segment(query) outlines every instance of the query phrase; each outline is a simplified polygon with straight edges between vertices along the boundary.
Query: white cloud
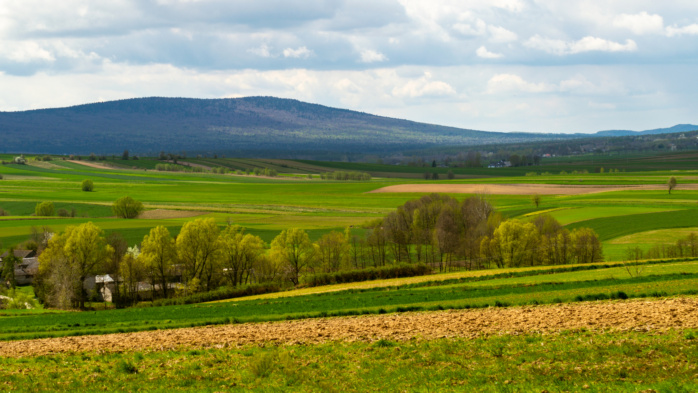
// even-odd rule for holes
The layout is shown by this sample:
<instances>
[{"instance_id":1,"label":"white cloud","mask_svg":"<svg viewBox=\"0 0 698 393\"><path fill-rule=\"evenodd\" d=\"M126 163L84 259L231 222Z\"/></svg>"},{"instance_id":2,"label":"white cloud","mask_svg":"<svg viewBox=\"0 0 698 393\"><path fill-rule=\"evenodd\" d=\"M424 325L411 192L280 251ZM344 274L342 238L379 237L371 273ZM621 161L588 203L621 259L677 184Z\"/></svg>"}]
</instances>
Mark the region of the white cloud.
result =
<instances>
[{"instance_id":1,"label":"white cloud","mask_svg":"<svg viewBox=\"0 0 698 393\"><path fill-rule=\"evenodd\" d=\"M498 74L489 79L487 86L487 93L491 94L511 92L521 91L522 92L535 93L550 92L556 90L555 86L545 83L533 83L525 81L521 76L513 74Z\"/></svg>"},{"instance_id":2,"label":"white cloud","mask_svg":"<svg viewBox=\"0 0 698 393\"><path fill-rule=\"evenodd\" d=\"M480 58L491 59L502 58L503 56L502 54L490 52L485 46L480 46L476 51L477 56L482 57Z\"/></svg>"},{"instance_id":3,"label":"white cloud","mask_svg":"<svg viewBox=\"0 0 698 393\"><path fill-rule=\"evenodd\" d=\"M392 91L393 95L399 97L415 98L422 97L438 97L455 95L456 93L455 89L450 85L442 81L431 81L432 76L430 72L425 72L421 78L410 80L398 87L395 87Z\"/></svg>"},{"instance_id":4,"label":"white cloud","mask_svg":"<svg viewBox=\"0 0 698 393\"><path fill-rule=\"evenodd\" d=\"M296 49L288 48L284 49L283 52L284 57L289 58L307 58L313 55L313 51L304 46L303 46Z\"/></svg>"},{"instance_id":5,"label":"white cloud","mask_svg":"<svg viewBox=\"0 0 698 393\"><path fill-rule=\"evenodd\" d=\"M361 53L361 62L366 63L370 63L383 62L388 60L388 58L383 54L374 50L363 50Z\"/></svg>"},{"instance_id":6,"label":"white cloud","mask_svg":"<svg viewBox=\"0 0 698 393\"><path fill-rule=\"evenodd\" d=\"M698 35L698 24L693 24L682 27L670 26L666 28L666 33L669 37L685 35Z\"/></svg>"},{"instance_id":7,"label":"white cloud","mask_svg":"<svg viewBox=\"0 0 698 393\"><path fill-rule=\"evenodd\" d=\"M19 63L29 63L37 61L46 62L54 62L56 59L55 55L49 50L40 45L36 42L32 41L22 41L18 42L0 42L0 58L5 58L11 61Z\"/></svg>"},{"instance_id":8,"label":"white cloud","mask_svg":"<svg viewBox=\"0 0 698 393\"><path fill-rule=\"evenodd\" d=\"M644 11L638 14L622 14L617 16L613 21L613 26L615 27L627 29L638 35L649 34L662 34L664 31L664 22L662 16L655 14L649 14Z\"/></svg>"},{"instance_id":9,"label":"white cloud","mask_svg":"<svg viewBox=\"0 0 698 393\"><path fill-rule=\"evenodd\" d=\"M251 48L246 51L250 53L251 53L260 57L267 58L273 57L272 56L272 55L267 44L263 44L256 48Z\"/></svg>"},{"instance_id":10,"label":"white cloud","mask_svg":"<svg viewBox=\"0 0 698 393\"><path fill-rule=\"evenodd\" d=\"M491 25L487 27L490 34L490 41L497 43L506 43L515 41L518 39L518 35L511 31L499 26L493 26Z\"/></svg>"},{"instance_id":11,"label":"white cloud","mask_svg":"<svg viewBox=\"0 0 698 393\"><path fill-rule=\"evenodd\" d=\"M627 52L636 51L638 47L635 41L629 39L623 44L596 37L589 36L585 37L580 40L570 42L556 39L544 38L536 34L523 44L530 48L544 51L552 54L561 55L566 55L575 54L593 51L612 52Z\"/></svg>"}]
</instances>

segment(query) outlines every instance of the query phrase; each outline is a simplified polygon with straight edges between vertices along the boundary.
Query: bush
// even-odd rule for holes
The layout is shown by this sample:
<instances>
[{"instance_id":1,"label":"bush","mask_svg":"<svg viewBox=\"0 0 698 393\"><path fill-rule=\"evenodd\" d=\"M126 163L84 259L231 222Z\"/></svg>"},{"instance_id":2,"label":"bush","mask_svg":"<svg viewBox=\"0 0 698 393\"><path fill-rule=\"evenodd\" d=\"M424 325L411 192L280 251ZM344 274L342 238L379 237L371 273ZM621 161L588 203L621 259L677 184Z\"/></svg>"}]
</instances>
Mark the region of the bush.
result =
<instances>
[{"instance_id":1,"label":"bush","mask_svg":"<svg viewBox=\"0 0 698 393\"><path fill-rule=\"evenodd\" d=\"M129 196L124 196L115 201L112 207L112 211L117 217L131 219L137 217L144 209L143 204L139 201L135 200Z\"/></svg>"},{"instance_id":2,"label":"bush","mask_svg":"<svg viewBox=\"0 0 698 393\"><path fill-rule=\"evenodd\" d=\"M69 214L67 210L63 208L57 210L57 215L60 217L69 217Z\"/></svg>"},{"instance_id":3,"label":"bush","mask_svg":"<svg viewBox=\"0 0 698 393\"><path fill-rule=\"evenodd\" d=\"M430 274L432 271L426 264L403 264L384 267L345 271L334 273L323 273L305 277L305 285L310 287L335 284L393 278L410 277Z\"/></svg>"},{"instance_id":4,"label":"bush","mask_svg":"<svg viewBox=\"0 0 698 393\"><path fill-rule=\"evenodd\" d=\"M256 284L242 287L231 288L227 287L212 291L199 293L183 297L168 299L159 299L154 301L149 305L156 306L183 305L235 298L247 296L258 295L268 293L280 292L284 289L276 284Z\"/></svg>"},{"instance_id":5,"label":"bush","mask_svg":"<svg viewBox=\"0 0 698 393\"><path fill-rule=\"evenodd\" d=\"M83 181L81 186L82 190L82 191L89 192L93 191L94 187L94 184L92 180L86 179L84 180Z\"/></svg>"},{"instance_id":6,"label":"bush","mask_svg":"<svg viewBox=\"0 0 698 393\"><path fill-rule=\"evenodd\" d=\"M55 210L54 205L52 202L44 202L37 204L35 210L35 215L38 216L52 216L55 214Z\"/></svg>"}]
</instances>

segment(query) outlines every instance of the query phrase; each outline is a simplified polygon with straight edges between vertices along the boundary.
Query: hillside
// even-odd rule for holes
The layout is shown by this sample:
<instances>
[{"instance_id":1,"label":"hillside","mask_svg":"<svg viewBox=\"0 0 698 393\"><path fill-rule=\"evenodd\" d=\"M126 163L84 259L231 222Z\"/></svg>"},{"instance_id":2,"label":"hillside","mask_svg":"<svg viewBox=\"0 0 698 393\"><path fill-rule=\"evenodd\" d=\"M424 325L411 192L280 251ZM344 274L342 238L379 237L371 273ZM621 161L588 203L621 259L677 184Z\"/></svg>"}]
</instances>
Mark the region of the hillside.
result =
<instances>
[{"instance_id":1,"label":"hillside","mask_svg":"<svg viewBox=\"0 0 698 393\"><path fill-rule=\"evenodd\" d=\"M642 135L665 134L685 132L695 131L698 130L698 126L690 124L679 124L672 127L647 130L643 131L615 130L599 131L594 135L601 136L635 136Z\"/></svg>"},{"instance_id":2,"label":"hillside","mask_svg":"<svg viewBox=\"0 0 698 393\"><path fill-rule=\"evenodd\" d=\"M242 157L252 156L302 158L335 157L339 154L387 153L434 146L473 145L576 138L581 136L546 134L486 132L427 124L378 116L286 99L267 97L249 97L233 99L142 98L82 105L65 108L36 110L17 112L0 112L0 129L3 135L2 152L15 152L66 154L119 154L125 149L138 154L155 154L160 151L227 154Z\"/></svg>"}]
</instances>

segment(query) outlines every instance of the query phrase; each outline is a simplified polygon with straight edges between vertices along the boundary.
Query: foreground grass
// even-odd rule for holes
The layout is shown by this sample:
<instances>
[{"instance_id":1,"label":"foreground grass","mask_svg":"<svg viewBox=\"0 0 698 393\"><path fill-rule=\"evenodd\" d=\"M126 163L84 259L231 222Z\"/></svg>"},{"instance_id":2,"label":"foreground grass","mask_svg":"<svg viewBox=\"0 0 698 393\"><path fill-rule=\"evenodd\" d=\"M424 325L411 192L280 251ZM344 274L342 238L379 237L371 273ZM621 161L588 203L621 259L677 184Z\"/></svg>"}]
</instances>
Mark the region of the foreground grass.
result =
<instances>
[{"instance_id":1,"label":"foreground grass","mask_svg":"<svg viewBox=\"0 0 698 393\"><path fill-rule=\"evenodd\" d=\"M615 332L602 334L588 331L568 331L549 335L529 334L516 336L506 335L475 339L412 340L404 342L381 340L371 343L351 343L337 342L315 345L248 347L234 349L180 350L156 352L114 353L79 353L16 359L0 358L0 378L4 391L88 391L121 389L127 391L299 391L303 392L424 391L516 392L520 391L657 392L690 392L698 390L696 359L698 355L698 331L671 331L664 333Z\"/></svg>"}]
</instances>

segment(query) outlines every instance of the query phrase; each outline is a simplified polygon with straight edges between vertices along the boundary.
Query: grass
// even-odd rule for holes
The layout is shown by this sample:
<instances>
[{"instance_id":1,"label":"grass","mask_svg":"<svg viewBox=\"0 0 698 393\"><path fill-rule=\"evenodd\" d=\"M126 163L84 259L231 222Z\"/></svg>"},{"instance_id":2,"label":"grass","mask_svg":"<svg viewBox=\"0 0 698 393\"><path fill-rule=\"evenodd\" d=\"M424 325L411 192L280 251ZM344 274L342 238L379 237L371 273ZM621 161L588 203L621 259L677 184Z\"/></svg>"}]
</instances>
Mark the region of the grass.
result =
<instances>
[{"instance_id":1,"label":"grass","mask_svg":"<svg viewBox=\"0 0 698 393\"><path fill-rule=\"evenodd\" d=\"M647 265L642 276L632 277L618 267L541 275L537 271L528 272L531 276L503 278L496 276L417 283L399 286L356 289L289 297L253 299L207 304L83 312L70 312L57 314L21 315L0 319L0 340L123 332L238 322L249 322L404 311L480 307L577 301L580 298L607 298L617 296L620 290L628 297L638 297L695 293L698 285L698 263L694 262L656 263Z\"/></svg>"},{"instance_id":2,"label":"grass","mask_svg":"<svg viewBox=\"0 0 698 393\"><path fill-rule=\"evenodd\" d=\"M698 390L693 361L698 355L695 333L689 330L668 332L660 335L637 332L600 333L591 331L567 331L549 335L531 334L483 337L478 339L455 339L360 342L349 343L337 342L314 345L275 346L216 349L182 349L166 351L111 353L90 352L15 359L0 358L0 379L8 391L91 391L103 386L116 386L127 391L296 391L300 392L429 391L469 391L473 392L564 391L615 392L655 391L660 393L689 392Z\"/></svg>"}]
</instances>

